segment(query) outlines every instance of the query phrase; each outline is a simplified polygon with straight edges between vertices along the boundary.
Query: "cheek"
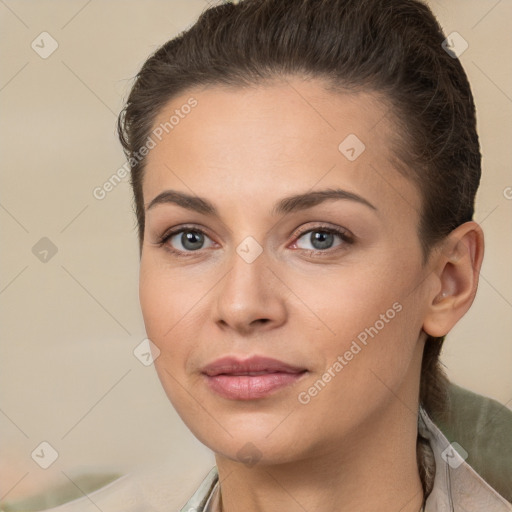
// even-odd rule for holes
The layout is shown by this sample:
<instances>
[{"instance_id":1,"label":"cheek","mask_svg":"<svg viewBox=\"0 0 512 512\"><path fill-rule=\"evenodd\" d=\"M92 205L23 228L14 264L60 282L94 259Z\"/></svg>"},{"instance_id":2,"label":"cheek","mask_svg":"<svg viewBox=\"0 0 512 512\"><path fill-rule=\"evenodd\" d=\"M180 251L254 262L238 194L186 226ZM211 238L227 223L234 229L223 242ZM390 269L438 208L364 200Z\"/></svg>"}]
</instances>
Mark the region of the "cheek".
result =
<instances>
[{"instance_id":1,"label":"cheek","mask_svg":"<svg viewBox=\"0 0 512 512\"><path fill-rule=\"evenodd\" d=\"M382 331L383 323L387 327L397 316L397 310L404 301L406 294L408 276L398 277L398 269L392 269L387 266L374 264L333 272L328 276L323 277L308 289L302 288L307 301L312 304L311 309L318 313L318 317L324 320L325 326L329 329L332 339L351 339L356 337L362 332L378 323L377 327Z\"/></svg>"},{"instance_id":2,"label":"cheek","mask_svg":"<svg viewBox=\"0 0 512 512\"><path fill-rule=\"evenodd\" d=\"M317 354L322 353L323 364L297 391L298 408L303 414L303 425L310 423L316 428L323 431L328 439L334 439L345 433L351 432L379 416L380 412L398 396L403 396L403 390L411 386L409 374L417 343L415 313L411 314L411 309L407 300L394 300L398 295L392 292L372 295L364 294L360 296L355 292L348 295L338 293L339 301L336 308L330 307L331 315L324 318L336 336L320 337L315 340ZM337 314L332 313L333 309L338 310Z\"/></svg>"},{"instance_id":3,"label":"cheek","mask_svg":"<svg viewBox=\"0 0 512 512\"><path fill-rule=\"evenodd\" d=\"M318 339L328 369L337 361L344 367L342 372L339 363L334 370L338 369L337 375L350 374L351 386L362 386L363 390L368 382L377 380L372 372L391 382L397 382L406 371L416 345L421 328L421 318L418 301L411 292L412 284L417 281L417 270L404 264L390 262L389 264L369 265L359 271L333 273L330 279L323 280L322 294L312 289L305 291L307 298L317 297L314 308L328 330L327 335Z\"/></svg>"},{"instance_id":4,"label":"cheek","mask_svg":"<svg viewBox=\"0 0 512 512\"><path fill-rule=\"evenodd\" d=\"M158 348L160 352L159 356L155 361L155 367L166 392L174 405L182 383L187 379L187 363L200 346L201 326L206 320L210 309L205 296L209 288L201 279L197 279L188 272L172 269L155 259L143 256L140 267L139 290L139 298L147 336Z\"/></svg>"},{"instance_id":5,"label":"cheek","mask_svg":"<svg viewBox=\"0 0 512 512\"><path fill-rule=\"evenodd\" d=\"M184 407L181 403L180 391L181 387L179 383L184 383L184 362L187 357L187 345L183 341L183 329L187 319L187 311L192 306L187 304L188 294L182 294L176 280L172 279L169 272L164 272L155 265L150 265L143 258L140 269L139 288L139 298L147 336L158 348L160 352L154 363L155 368L163 388L169 399L176 409L180 410Z\"/></svg>"},{"instance_id":6,"label":"cheek","mask_svg":"<svg viewBox=\"0 0 512 512\"><path fill-rule=\"evenodd\" d=\"M175 309L173 307L173 299L166 285L164 280L160 279L158 273L144 265L141 265L139 284L139 299L142 313L148 337L161 349L161 343L167 331L172 327L174 319L170 316Z\"/></svg>"},{"instance_id":7,"label":"cheek","mask_svg":"<svg viewBox=\"0 0 512 512\"><path fill-rule=\"evenodd\" d=\"M200 301L204 291L200 285L192 278L188 277L185 283L179 272L163 268L157 263L145 261L143 256L140 269L139 288L139 297L142 313L148 336L161 350L165 350L176 337L177 333L181 331Z\"/></svg>"}]
</instances>

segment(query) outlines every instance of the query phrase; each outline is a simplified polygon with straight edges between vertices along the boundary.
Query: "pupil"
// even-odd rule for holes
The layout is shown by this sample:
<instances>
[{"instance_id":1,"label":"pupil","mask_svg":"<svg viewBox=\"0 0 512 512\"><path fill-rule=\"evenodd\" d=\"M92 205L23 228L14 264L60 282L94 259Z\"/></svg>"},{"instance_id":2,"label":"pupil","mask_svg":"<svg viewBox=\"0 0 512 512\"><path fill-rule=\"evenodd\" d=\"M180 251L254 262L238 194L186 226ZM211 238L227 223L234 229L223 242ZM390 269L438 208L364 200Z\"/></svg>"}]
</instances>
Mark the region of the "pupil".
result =
<instances>
[{"instance_id":1,"label":"pupil","mask_svg":"<svg viewBox=\"0 0 512 512\"><path fill-rule=\"evenodd\" d=\"M182 234L182 238L181 242L186 249L192 250L196 250L200 248L202 244L202 234L193 231L189 231Z\"/></svg>"},{"instance_id":2,"label":"pupil","mask_svg":"<svg viewBox=\"0 0 512 512\"><path fill-rule=\"evenodd\" d=\"M317 249L326 249L332 247L333 238L333 234L326 232L319 231L311 234L311 242L313 246Z\"/></svg>"}]
</instances>

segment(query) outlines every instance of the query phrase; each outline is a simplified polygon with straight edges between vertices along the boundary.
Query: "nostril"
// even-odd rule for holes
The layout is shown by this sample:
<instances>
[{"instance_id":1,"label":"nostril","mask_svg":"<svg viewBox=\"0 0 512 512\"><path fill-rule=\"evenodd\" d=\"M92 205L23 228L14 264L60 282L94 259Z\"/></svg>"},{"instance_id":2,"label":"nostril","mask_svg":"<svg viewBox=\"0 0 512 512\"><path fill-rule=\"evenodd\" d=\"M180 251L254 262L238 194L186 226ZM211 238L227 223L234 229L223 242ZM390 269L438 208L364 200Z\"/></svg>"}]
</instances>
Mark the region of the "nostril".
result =
<instances>
[{"instance_id":1,"label":"nostril","mask_svg":"<svg viewBox=\"0 0 512 512\"><path fill-rule=\"evenodd\" d=\"M261 322L259 323L265 324L269 322L270 320L271 319L264 318L263 319L259 319L255 321L257 322Z\"/></svg>"}]
</instances>

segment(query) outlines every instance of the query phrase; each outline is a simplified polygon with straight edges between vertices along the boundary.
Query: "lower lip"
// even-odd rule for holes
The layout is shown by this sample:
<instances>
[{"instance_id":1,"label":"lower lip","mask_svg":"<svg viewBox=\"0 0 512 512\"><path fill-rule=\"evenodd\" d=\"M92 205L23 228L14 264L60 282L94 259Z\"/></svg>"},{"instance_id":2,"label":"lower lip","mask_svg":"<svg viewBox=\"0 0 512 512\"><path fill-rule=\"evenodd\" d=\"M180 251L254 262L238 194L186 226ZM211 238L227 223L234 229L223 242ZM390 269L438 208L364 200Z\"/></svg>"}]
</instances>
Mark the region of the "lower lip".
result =
<instances>
[{"instance_id":1,"label":"lower lip","mask_svg":"<svg viewBox=\"0 0 512 512\"><path fill-rule=\"evenodd\" d=\"M206 376L207 382L209 386L213 391L226 398L237 400L252 400L266 397L277 391L298 381L306 372L299 373L271 373L259 375L248 375L242 376L226 375Z\"/></svg>"}]
</instances>

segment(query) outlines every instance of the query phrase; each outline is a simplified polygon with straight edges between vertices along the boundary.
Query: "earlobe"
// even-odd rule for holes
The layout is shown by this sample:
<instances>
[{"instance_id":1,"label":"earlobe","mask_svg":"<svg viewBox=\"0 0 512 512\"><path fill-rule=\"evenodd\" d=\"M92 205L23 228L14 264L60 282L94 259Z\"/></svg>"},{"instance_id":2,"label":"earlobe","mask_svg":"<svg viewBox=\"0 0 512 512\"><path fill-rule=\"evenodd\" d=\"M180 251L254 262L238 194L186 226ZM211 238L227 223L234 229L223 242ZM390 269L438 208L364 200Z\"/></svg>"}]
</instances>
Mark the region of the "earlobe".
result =
<instances>
[{"instance_id":1,"label":"earlobe","mask_svg":"<svg viewBox=\"0 0 512 512\"><path fill-rule=\"evenodd\" d=\"M423 325L423 330L428 334L434 337L445 336L468 310L472 303L476 294L484 249L484 238L482 230L476 222L470 221L459 226L449 234L444 243L442 249L436 256L434 271L437 281L436 289L432 293Z\"/></svg>"}]
</instances>

